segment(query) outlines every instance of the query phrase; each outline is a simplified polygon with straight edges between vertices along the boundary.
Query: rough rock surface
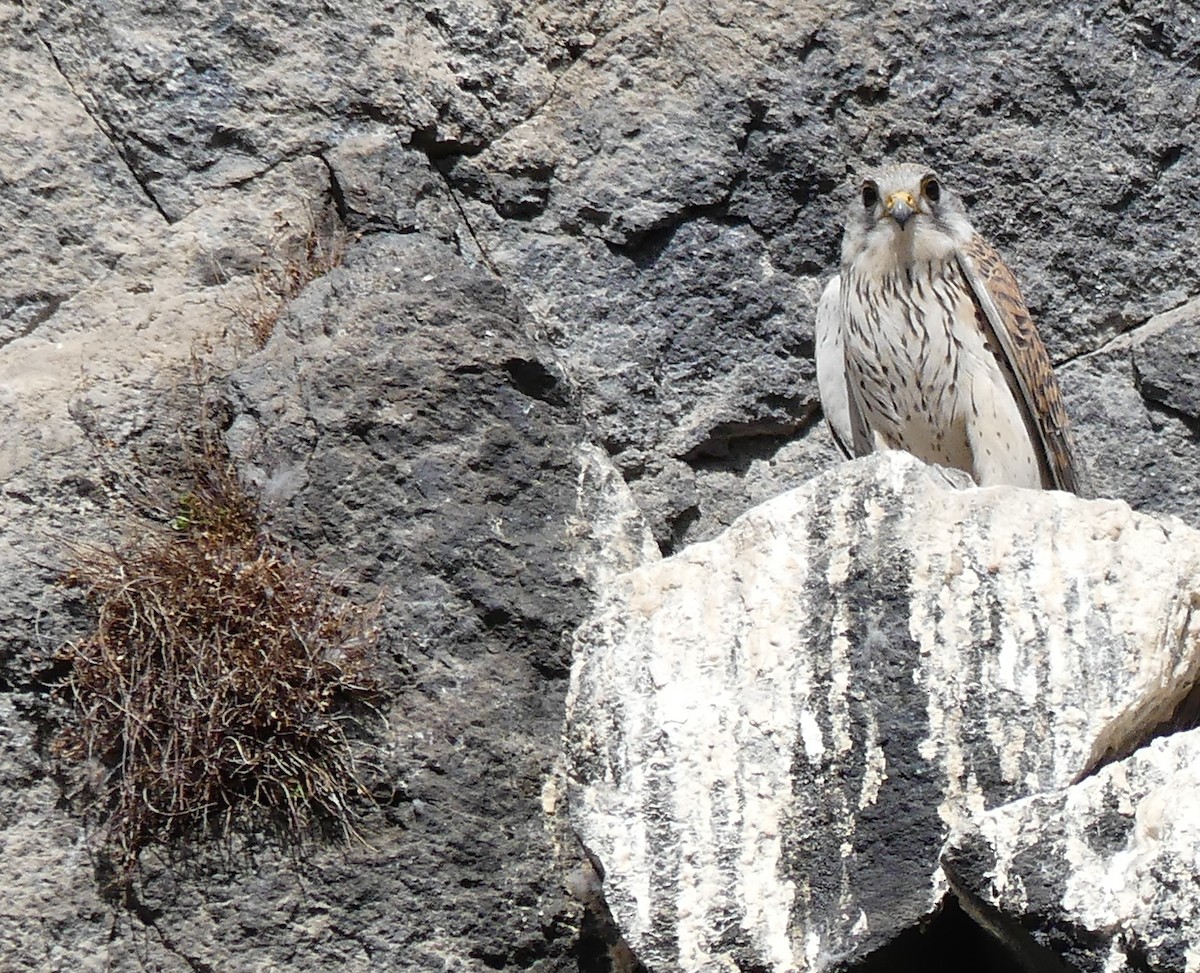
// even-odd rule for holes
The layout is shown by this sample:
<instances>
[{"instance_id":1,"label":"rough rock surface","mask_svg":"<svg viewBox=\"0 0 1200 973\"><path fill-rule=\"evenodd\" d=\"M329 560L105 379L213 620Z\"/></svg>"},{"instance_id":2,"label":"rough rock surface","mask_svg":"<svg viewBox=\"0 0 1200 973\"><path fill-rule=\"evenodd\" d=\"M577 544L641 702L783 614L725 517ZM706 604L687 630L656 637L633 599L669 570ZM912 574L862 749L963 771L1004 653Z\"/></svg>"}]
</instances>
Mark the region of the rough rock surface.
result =
<instances>
[{"instance_id":1,"label":"rough rock surface","mask_svg":"<svg viewBox=\"0 0 1200 973\"><path fill-rule=\"evenodd\" d=\"M1057 6L757 3L751 6L705 3L606 5L591 28L597 40L559 79L552 98L535 116L448 170L489 258L527 299L579 381L598 434L626 475L664 550L712 534L748 506L796 484L831 461L823 429L806 436L813 418L812 309L820 282L835 266L849 175L883 159L928 158L962 189L974 219L1015 266L1050 347L1081 426L1096 495L1145 500L1200 522L1194 500L1169 461L1178 442L1193 442L1196 415L1142 395L1127 361L1113 361L1101 376L1080 357L1197 293L1197 243L1187 205L1200 170L1187 136L1196 130L1197 71L1183 22L1156 3ZM1160 460L1154 486L1130 485L1122 460L1135 450L1142 466ZM1118 442L1105 433L1112 424L1137 433Z\"/></svg>"},{"instance_id":2,"label":"rough rock surface","mask_svg":"<svg viewBox=\"0 0 1200 973\"><path fill-rule=\"evenodd\" d=\"M1196 809L1200 794L1200 734L1194 731L1154 741L1125 760L1111 765L1069 789L1034 797L988 812L969 833L955 834L944 857L945 868L960 896L997 910L1083 973L1100 973L1123 969L1179 972L1200 970L1200 951L1195 934L1200 927L1200 901L1195 894L1200 824Z\"/></svg>"},{"instance_id":3,"label":"rough rock surface","mask_svg":"<svg viewBox=\"0 0 1200 973\"><path fill-rule=\"evenodd\" d=\"M750 507L801 483L836 459L820 422L811 359L811 304L834 263L846 177L866 162L925 155L963 188L975 218L1019 272L1061 371L1096 492L1200 523L1194 359L1200 247L1190 201L1200 196L1194 9L1152 0L1087 5L735 2L445 0L228 4L27 0L0 4L0 230L0 579L0 878L0 956L28 969L352 968L372 964L575 969L570 915L557 892L562 870L543 832L541 780L556 755L570 631L615 572L655 558L640 522L666 553L715 535ZM252 871L150 882L141 910L105 900L47 755L49 655L87 619L54 585L67 543L112 539L114 507L104 470L138 452L152 460L195 415L193 352L217 388L234 368L232 442L281 506L278 523L313 554L345 568L350 589L390 588L392 687L432 729L422 742L398 719L386 753L400 794L377 823L395 837L404 814L437 814L431 795L464 817L449 831L408 821L415 876L394 856L332 876L328 860L310 900L305 869L273 860ZM277 340L253 360L243 317L259 265L278 257L328 207L355 233L346 273L301 298ZM330 387L306 431L284 386L288 367ZM436 931L382 903L415 883L439 907ZM369 389L365 365L443 389L410 405L393 378ZM390 317L409 287L415 332ZM455 443L483 464L463 473ZM284 462L302 442L322 452ZM492 390L469 410L474 381Z\"/></svg>"},{"instance_id":4,"label":"rough rock surface","mask_svg":"<svg viewBox=\"0 0 1200 973\"><path fill-rule=\"evenodd\" d=\"M249 358L231 377L235 414L228 438L274 510L274 527L361 586L380 586L394 678L389 734L372 775L385 811L365 821L371 847L308 878L308 908L362 945L361 968L440 969L446 957L467 957L491 967L559 968L575 947L578 919L559 876L573 865L556 850L553 830L543 818L541 796L558 727L569 659L563 635L581 612L583 597L568 520L576 504L578 416L560 376L541 363L526 336L518 308L495 281L462 263L446 245L415 235L374 235L296 301L263 351ZM481 916L505 917L481 928Z\"/></svg>"},{"instance_id":5,"label":"rough rock surface","mask_svg":"<svg viewBox=\"0 0 1200 973\"><path fill-rule=\"evenodd\" d=\"M1118 503L1007 489L956 489L939 473L900 453L887 453L842 467L749 512L718 538L628 573L609 585L591 621L581 629L568 709L567 772L572 823L605 872L607 900L636 953L654 970L829 969L879 948L930 911L943 893L937 858L948 827L970 829L985 810L1065 785L1134 742L1141 729L1168 720L1197 678L1200 662L1191 598L1200 582L1200 535L1178 523L1158 523Z\"/></svg>"},{"instance_id":6,"label":"rough rock surface","mask_svg":"<svg viewBox=\"0 0 1200 973\"><path fill-rule=\"evenodd\" d=\"M1199 482L1194 470L1200 426L1200 403L1196 402L1200 381L1200 302L1194 300L1153 318L1137 330L1117 338L1097 352L1078 359L1071 365L1068 404L1075 418L1080 451L1091 460L1094 489L1108 496L1120 496L1143 511L1180 514L1195 525L1194 505Z\"/></svg>"},{"instance_id":7,"label":"rough rock surface","mask_svg":"<svg viewBox=\"0 0 1200 973\"><path fill-rule=\"evenodd\" d=\"M130 196L120 218L179 217L215 195L303 154L332 154L350 138L378 138L385 184L403 178L405 145L437 166L431 171L470 223L457 232L463 251L491 268L530 305L534 324L552 339L579 389L590 427L622 467L664 550L712 534L749 506L800 482L832 460L831 447L818 426L811 362L811 306L820 281L836 264L839 215L849 174L883 158L928 157L963 189L976 220L1016 266L1054 355L1075 360L1199 291L1197 245L1186 206L1200 174L1194 151L1196 68L1183 22L1163 3L999 7L760 3L545 2L514 8L501 0L340 8L264 2L234 13L210 4L33 4L5 15L19 49L10 55L10 75L62 77L50 90L88 131L109 172L70 152L50 191L31 178L8 181L18 209L58 238L80 236L96 255L70 261L71 275L97 274L129 245L130 232L64 234L91 193L119 209L111 184ZM1118 361L1101 376L1082 363L1063 372L1087 444L1098 496L1127 490L1102 427L1123 421L1140 427L1129 449L1166 458L1200 418L1140 393L1133 369ZM1190 517L1195 503L1169 470L1155 495ZM13 294L31 322L76 279L47 294ZM396 217L379 197L368 208L385 224ZM19 151L39 159L37 144L31 133Z\"/></svg>"},{"instance_id":8,"label":"rough rock surface","mask_svg":"<svg viewBox=\"0 0 1200 973\"><path fill-rule=\"evenodd\" d=\"M577 963L579 907L566 896L562 876L575 866L543 809L542 789L555 753L569 658L564 636L583 611L577 557L586 546L569 531L577 497L579 417L557 374L539 363L515 306L495 281L462 263L444 243L415 235L377 235L294 302L266 349L248 356L230 379L231 441L274 512L274 526L363 600L382 591L389 723L368 779L379 807L360 821L367 847L314 854L301 865L264 849L239 865L206 856L184 868L154 858L129 909L115 909L99 895L83 834L37 757L40 707L28 684L28 657L15 652L9 667L33 725L5 699L5 788L3 869L11 890L0 926L4 959L27 968L212 969L313 967L443 969L446 963L554 969ZM120 419L80 418L74 432L95 427L119 440L151 435L152 419L127 412ZM116 384L100 405L95 391L76 404L79 417L129 399ZM28 649L39 660L54 642ZM225 935L236 918L240 936Z\"/></svg>"}]
</instances>

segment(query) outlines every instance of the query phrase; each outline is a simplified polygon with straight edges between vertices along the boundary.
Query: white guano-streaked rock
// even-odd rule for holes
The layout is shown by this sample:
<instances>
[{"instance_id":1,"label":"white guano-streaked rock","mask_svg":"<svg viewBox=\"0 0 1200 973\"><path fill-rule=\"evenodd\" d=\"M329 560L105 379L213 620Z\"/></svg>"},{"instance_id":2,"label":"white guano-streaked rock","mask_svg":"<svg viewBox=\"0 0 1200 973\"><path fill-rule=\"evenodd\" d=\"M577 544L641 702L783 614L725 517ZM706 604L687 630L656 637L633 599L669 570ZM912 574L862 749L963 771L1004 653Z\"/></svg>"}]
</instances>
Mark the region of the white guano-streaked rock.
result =
<instances>
[{"instance_id":1,"label":"white guano-streaked rock","mask_svg":"<svg viewBox=\"0 0 1200 973\"><path fill-rule=\"evenodd\" d=\"M625 937L651 970L704 971L759 966L773 971L818 970L879 947L932 908L946 889L937 858L950 827L967 830L990 809L1032 794L1063 788L1171 712L1196 676L1195 632L1190 607L1200 571L1200 536L1180 523L1135 515L1122 503L1006 488L968 489L901 453L885 453L847 464L747 513L718 538L613 578L578 636L567 720L568 799L573 826L605 870L606 898Z\"/></svg>"},{"instance_id":2,"label":"white guano-streaked rock","mask_svg":"<svg viewBox=\"0 0 1200 973\"><path fill-rule=\"evenodd\" d=\"M1127 970L1194 973L1200 969L1200 897L1195 893L1200 874L1200 730L1154 740L1125 760L1109 765L1070 788L1016 802L988 813L967 832L953 834L943 862L962 901L998 911L1024 928L1039 945L1055 947L1080 973L1116 973Z\"/></svg>"}]
</instances>

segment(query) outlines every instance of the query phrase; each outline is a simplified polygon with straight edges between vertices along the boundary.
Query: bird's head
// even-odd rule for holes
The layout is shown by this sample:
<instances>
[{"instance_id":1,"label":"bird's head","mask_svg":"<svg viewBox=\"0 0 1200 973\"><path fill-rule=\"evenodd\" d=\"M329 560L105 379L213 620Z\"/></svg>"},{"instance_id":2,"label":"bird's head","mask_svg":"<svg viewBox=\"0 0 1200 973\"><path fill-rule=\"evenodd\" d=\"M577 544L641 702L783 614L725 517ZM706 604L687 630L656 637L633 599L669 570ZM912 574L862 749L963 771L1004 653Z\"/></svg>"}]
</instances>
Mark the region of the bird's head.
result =
<instances>
[{"instance_id":1,"label":"bird's head","mask_svg":"<svg viewBox=\"0 0 1200 973\"><path fill-rule=\"evenodd\" d=\"M859 264L862 271L883 273L919 262L937 262L950 256L958 245L970 238L972 231L961 202L956 195L945 188L938 174L924 165L900 164L883 167L867 174L862 180L848 210L843 245L843 261Z\"/></svg>"}]
</instances>

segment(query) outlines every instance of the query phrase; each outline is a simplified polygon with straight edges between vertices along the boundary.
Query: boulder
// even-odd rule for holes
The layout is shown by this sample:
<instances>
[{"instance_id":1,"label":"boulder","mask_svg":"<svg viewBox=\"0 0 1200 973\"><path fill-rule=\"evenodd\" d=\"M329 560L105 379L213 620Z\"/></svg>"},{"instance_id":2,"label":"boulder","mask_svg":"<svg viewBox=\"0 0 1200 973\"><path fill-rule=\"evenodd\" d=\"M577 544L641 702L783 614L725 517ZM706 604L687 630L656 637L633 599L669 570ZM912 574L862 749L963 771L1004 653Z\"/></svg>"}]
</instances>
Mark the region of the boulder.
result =
<instances>
[{"instance_id":1,"label":"boulder","mask_svg":"<svg viewBox=\"0 0 1200 973\"><path fill-rule=\"evenodd\" d=\"M1068 961L1080 973L1120 970L1185 971L1200 969L1200 901L1196 896L1200 819L1195 810L1200 796L1200 733L1194 730L1159 739L1068 788L1036 795L986 812L967 830L954 832L942 861L956 895L1001 937L1019 943L1028 939Z\"/></svg>"},{"instance_id":2,"label":"boulder","mask_svg":"<svg viewBox=\"0 0 1200 973\"><path fill-rule=\"evenodd\" d=\"M946 890L938 858L950 828L970 835L987 813L1033 794L1056 791L1137 745L1175 714L1200 672L1192 605L1200 574L1200 536L1177 521L1157 522L1115 502L1007 488L963 489L961 480L900 453L882 453L841 467L748 512L719 537L613 578L578 636L567 720L567 779L571 823L603 870L607 901L635 952L652 970L831 969L874 952L932 912Z\"/></svg>"}]
</instances>

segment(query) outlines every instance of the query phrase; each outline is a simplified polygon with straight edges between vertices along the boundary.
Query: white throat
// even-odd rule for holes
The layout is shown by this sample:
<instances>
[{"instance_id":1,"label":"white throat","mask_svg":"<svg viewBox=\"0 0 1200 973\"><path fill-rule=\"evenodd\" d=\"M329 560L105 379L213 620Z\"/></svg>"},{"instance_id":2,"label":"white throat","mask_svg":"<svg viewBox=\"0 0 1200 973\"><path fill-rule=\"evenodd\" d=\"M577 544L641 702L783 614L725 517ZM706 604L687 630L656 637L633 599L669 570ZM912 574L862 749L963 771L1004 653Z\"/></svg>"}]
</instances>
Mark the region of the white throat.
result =
<instances>
[{"instance_id":1,"label":"white throat","mask_svg":"<svg viewBox=\"0 0 1200 973\"><path fill-rule=\"evenodd\" d=\"M944 227L937 227L924 215L915 216L903 227L890 218L881 219L860 238L853 252L843 252L843 262L853 274L873 278L889 277L908 270L918 271L925 267L940 265L953 258L958 248L970 238L973 232L967 219L955 214L945 221Z\"/></svg>"}]
</instances>

